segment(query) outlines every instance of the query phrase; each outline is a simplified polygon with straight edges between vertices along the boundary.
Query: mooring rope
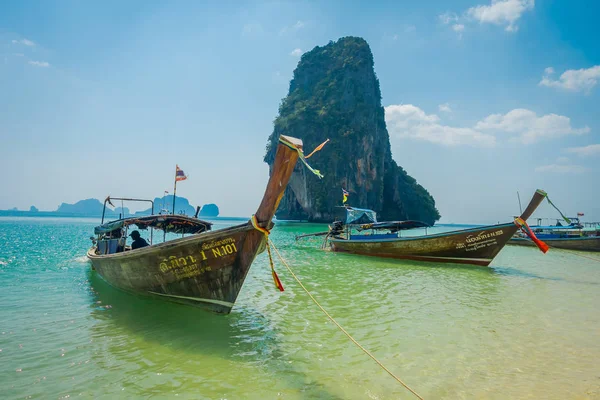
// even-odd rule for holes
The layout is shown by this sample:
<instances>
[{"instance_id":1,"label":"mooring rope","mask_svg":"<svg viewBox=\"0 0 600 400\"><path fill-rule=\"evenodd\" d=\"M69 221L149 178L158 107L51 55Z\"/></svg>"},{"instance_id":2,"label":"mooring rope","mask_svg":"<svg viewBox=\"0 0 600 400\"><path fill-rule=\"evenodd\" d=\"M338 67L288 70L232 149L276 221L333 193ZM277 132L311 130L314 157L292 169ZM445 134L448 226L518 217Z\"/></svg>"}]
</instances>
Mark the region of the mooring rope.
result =
<instances>
[{"instance_id":1,"label":"mooring rope","mask_svg":"<svg viewBox=\"0 0 600 400\"><path fill-rule=\"evenodd\" d=\"M553 250L560 250L564 252L565 253L575 255L584 258L599 262L600 262L600 259L595 258L580 254L568 249L563 249L554 247L549 245L549 247Z\"/></svg>"},{"instance_id":2,"label":"mooring rope","mask_svg":"<svg viewBox=\"0 0 600 400\"><path fill-rule=\"evenodd\" d=\"M371 353L364 347L345 330L320 304L302 283L282 256L277 248L271 240L267 236L267 248L272 246L280 260L290 273L295 280L311 299L328 318L357 346L391 376L398 382L419 399L424 400L419 394L405 383L391 371Z\"/></svg>"}]
</instances>

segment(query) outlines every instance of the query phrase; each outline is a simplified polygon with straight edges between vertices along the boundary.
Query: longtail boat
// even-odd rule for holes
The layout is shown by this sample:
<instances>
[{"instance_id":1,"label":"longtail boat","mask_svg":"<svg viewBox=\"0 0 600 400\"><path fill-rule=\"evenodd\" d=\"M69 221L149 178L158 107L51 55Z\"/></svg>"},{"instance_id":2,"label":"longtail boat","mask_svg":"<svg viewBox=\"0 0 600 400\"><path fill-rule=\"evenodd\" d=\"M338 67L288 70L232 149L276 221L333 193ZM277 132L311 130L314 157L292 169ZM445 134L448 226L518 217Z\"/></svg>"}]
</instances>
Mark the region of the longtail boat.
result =
<instances>
[{"instance_id":1,"label":"longtail boat","mask_svg":"<svg viewBox=\"0 0 600 400\"><path fill-rule=\"evenodd\" d=\"M598 225L587 227L580 223L578 218L569 217L569 225L564 226L559 223L553 226L547 225L535 225L530 227L538 239L542 240L551 247L561 249L600 252L600 226ZM532 240L521 232L517 232L508 242L509 245L531 246L535 246Z\"/></svg>"},{"instance_id":2,"label":"longtail boat","mask_svg":"<svg viewBox=\"0 0 600 400\"><path fill-rule=\"evenodd\" d=\"M324 243L329 243L331 250L336 251L371 256L434 262L467 264L487 266L519 229L526 229L526 221L545 197L545 192L538 190L521 216L512 222L441 233L427 234L426 230L429 225L419 221L404 221L378 222L374 211L346 206L346 221L339 221L330 228ZM402 231L425 228L425 234L402 237ZM548 250L534 237L544 251ZM316 236L324 234L317 232Z\"/></svg>"},{"instance_id":3,"label":"longtail boat","mask_svg":"<svg viewBox=\"0 0 600 400\"><path fill-rule=\"evenodd\" d=\"M596 233L596 236L563 237L565 238L555 237L546 237L545 235L536 233L536 236L552 248L571 250L587 251L596 252L600 252L600 233ZM511 238L508 244L522 246L535 246L532 240L527 237L519 235Z\"/></svg>"},{"instance_id":4,"label":"longtail boat","mask_svg":"<svg viewBox=\"0 0 600 400\"><path fill-rule=\"evenodd\" d=\"M94 244L87 253L93 268L103 279L113 286L128 292L159 297L171 301L194 306L225 314L231 312L254 258L266 248L266 233L272 226L272 220L299 157L303 158L301 140L281 135L267 186L256 214L246 223L223 229L211 231L211 224L193 217L177 215L154 215L121 219L101 225L95 228L96 237L92 237ZM124 243L128 228L133 225L140 229L159 229L166 233L178 233L183 237L152 245L152 233L150 233L150 245L132 250Z\"/></svg>"},{"instance_id":5,"label":"longtail boat","mask_svg":"<svg viewBox=\"0 0 600 400\"><path fill-rule=\"evenodd\" d=\"M546 196L548 202L560 215L563 219L556 219L556 223L553 226L546 222L550 220L549 218L537 218L537 225L531 225L530 228L538 239L542 240L550 247L561 249L585 251L600 251L600 223L588 222L582 223L579 217L583 217L585 213L577 213L577 217L568 217ZM526 235L519 231L508 241L508 245L535 246L535 243Z\"/></svg>"}]
</instances>

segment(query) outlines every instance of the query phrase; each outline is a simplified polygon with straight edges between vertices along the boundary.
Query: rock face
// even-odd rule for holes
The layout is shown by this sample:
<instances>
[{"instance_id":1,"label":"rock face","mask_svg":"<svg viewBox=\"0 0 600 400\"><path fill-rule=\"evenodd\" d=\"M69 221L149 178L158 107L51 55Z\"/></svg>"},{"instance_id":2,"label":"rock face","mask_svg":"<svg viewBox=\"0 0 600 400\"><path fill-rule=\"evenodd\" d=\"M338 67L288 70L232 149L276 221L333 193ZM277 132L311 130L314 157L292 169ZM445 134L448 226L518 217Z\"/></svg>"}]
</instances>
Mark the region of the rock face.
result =
<instances>
[{"instance_id":1,"label":"rock face","mask_svg":"<svg viewBox=\"0 0 600 400\"><path fill-rule=\"evenodd\" d=\"M101 215L103 208L103 203L96 199L88 199L84 200L81 200L74 204L62 203L55 212L59 213L71 214L94 215Z\"/></svg>"},{"instance_id":2,"label":"rock face","mask_svg":"<svg viewBox=\"0 0 600 400\"><path fill-rule=\"evenodd\" d=\"M154 214L157 214L164 210L164 213L168 214L172 213L173 207L173 195L166 195L166 196L154 198ZM175 214L183 214L189 216L195 215L195 208L190 204L188 199L178 195L175 199ZM135 213L136 216L146 215L150 215L153 209L149 208L148 209L141 211Z\"/></svg>"},{"instance_id":3,"label":"rock face","mask_svg":"<svg viewBox=\"0 0 600 400\"><path fill-rule=\"evenodd\" d=\"M308 160L314 168L318 169L326 177L319 179L298 162L277 214L277 218L329 222L339 215L342 202L342 188L349 192L347 204L357 207L373 209L378 213L378 220L397 220L414 219L433 224L440 216L432 196L400 167L392 158L389 137L386 127L379 83L374 71L373 56L366 40L355 37L346 37L322 47L317 47L303 55L294 73L287 96L282 102L267 147L265 160L272 168L276 141L280 134L296 137L303 140L306 154L329 137L330 143Z\"/></svg>"}]
</instances>

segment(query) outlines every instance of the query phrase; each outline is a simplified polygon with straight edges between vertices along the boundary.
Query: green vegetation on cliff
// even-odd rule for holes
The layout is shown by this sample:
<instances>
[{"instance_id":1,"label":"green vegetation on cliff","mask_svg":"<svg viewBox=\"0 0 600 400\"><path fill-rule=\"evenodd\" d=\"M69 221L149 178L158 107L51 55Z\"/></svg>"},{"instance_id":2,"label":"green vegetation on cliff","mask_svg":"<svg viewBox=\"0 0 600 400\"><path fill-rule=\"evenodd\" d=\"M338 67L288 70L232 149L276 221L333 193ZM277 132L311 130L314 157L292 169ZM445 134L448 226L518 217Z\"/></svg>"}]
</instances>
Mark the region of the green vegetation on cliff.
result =
<instances>
[{"instance_id":1,"label":"green vegetation on cliff","mask_svg":"<svg viewBox=\"0 0 600 400\"><path fill-rule=\"evenodd\" d=\"M331 221L339 212L343 188L350 192L348 203L357 207L371 208L377 211L380 220L416 219L432 223L440 218L433 197L400 167L392 158L388 134L385 123L379 83L374 71L373 56L366 40L355 37L346 37L322 47L317 47L303 55L294 73L288 95L282 102L267 147L265 162L272 166L276 139L282 134L303 139L306 153L329 137L330 141L323 150L312 157L309 161L326 176L321 180L297 166L276 216L281 219L305 219L315 221Z\"/></svg>"}]
</instances>

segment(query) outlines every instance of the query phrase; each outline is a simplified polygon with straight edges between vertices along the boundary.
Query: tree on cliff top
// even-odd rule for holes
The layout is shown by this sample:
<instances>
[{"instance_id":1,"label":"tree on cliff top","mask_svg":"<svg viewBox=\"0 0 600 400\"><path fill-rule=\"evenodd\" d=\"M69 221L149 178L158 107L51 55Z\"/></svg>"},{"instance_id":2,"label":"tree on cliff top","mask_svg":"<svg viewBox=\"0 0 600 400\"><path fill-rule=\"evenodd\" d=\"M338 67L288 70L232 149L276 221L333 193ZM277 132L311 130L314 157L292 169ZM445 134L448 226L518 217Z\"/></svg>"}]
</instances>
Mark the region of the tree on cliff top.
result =
<instances>
[{"instance_id":1,"label":"tree on cliff top","mask_svg":"<svg viewBox=\"0 0 600 400\"><path fill-rule=\"evenodd\" d=\"M306 219L316 221L329 221L340 211L342 187L350 192L349 203L358 207L370 208L377 211L380 219L417 219L433 224L440 216L430 194L401 168L392 158L388 134L385 123L379 83L374 71L373 56L366 40L356 37L346 37L322 47L316 47L302 56L290 83L289 94L282 102L267 147L265 162L272 166L276 141L280 134L297 137L303 140L305 149L309 151L329 137L330 141L324 149L309 160L326 176L322 180L307 174L301 166L297 166L280 206L277 216L282 219Z\"/></svg>"}]
</instances>

